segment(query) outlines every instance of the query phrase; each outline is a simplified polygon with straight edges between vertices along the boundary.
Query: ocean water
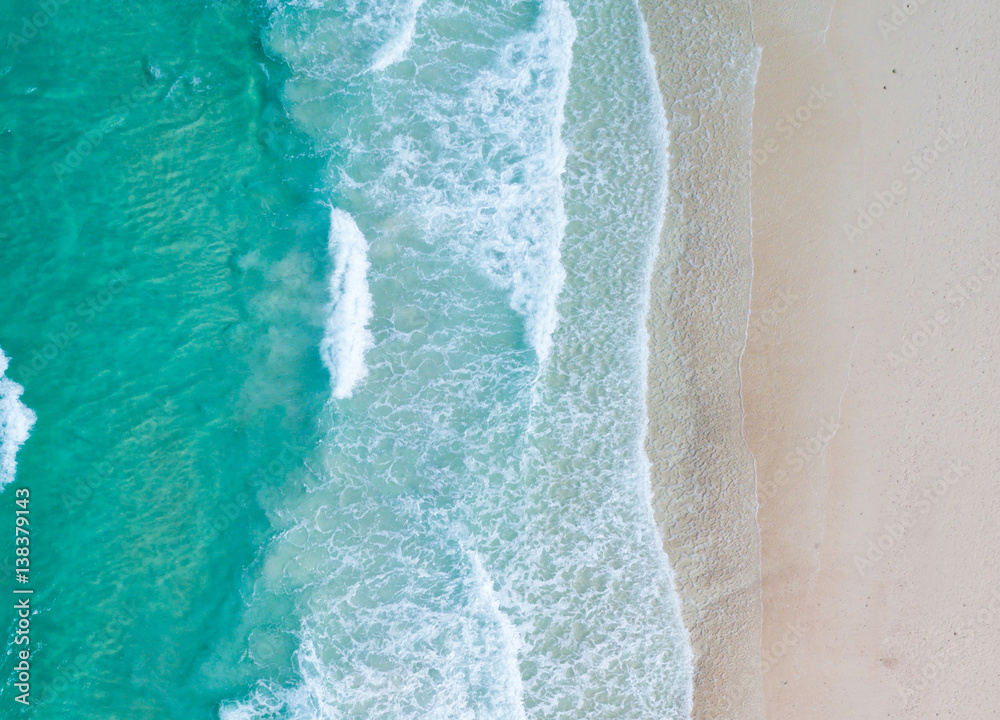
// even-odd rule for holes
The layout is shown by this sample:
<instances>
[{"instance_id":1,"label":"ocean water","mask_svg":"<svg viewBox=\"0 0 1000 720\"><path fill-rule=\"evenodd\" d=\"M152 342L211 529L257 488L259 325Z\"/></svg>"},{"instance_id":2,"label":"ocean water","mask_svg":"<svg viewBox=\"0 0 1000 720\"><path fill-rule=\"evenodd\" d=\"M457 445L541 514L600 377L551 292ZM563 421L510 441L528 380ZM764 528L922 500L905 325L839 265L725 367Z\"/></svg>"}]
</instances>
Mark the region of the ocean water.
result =
<instances>
[{"instance_id":1,"label":"ocean water","mask_svg":"<svg viewBox=\"0 0 1000 720\"><path fill-rule=\"evenodd\" d=\"M8 612L3 717L319 720L323 718L686 718L690 712L691 659L670 569L652 518L645 439L646 297L666 203L666 127L642 18L633 2L391 0L144 3L2 0L0 18L9 33L0 69L0 340L5 364L0 394L0 504L13 529L0 547L4 578L13 578L14 487L31 490L32 705L15 703L15 616Z\"/></svg>"}]
</instances>

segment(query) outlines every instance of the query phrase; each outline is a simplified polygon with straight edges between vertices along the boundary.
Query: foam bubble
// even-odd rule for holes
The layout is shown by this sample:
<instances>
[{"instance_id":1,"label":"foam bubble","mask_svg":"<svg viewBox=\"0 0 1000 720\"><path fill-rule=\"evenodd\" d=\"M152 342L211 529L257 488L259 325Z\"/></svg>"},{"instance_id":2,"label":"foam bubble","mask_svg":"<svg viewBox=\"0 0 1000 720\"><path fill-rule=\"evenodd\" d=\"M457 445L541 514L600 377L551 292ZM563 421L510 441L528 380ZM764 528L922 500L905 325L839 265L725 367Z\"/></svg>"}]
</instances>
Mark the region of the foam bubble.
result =
<instances>
[{"instance_id":1,"label":"foam bubble","mask_svg":"<svg viewBox=\"0 0 1000 720\"><path fill-rule=\"evenodd\" d=\"M28 437L36 419L36 414L20 401L24 388L20 385L4 375L9 367L9 359L0 348L0 490L15 479L16 467L16 454Z\"/></svg>"},{"instance_id":2,"label":"foam bubble","mask_svg":"<svg viewBox=\"0 0 1000 720\"><path fill-rule=\"evenodd\" d=\"M320 348L322 360L330 373L334 397L338 399L350 398L357 384L368 374L364 355L374 344L373 337L367 327L373 313L373 302L367 279L369 264L367 255L368 244L354 220L347 212L333 208L330 215L329 252L335 266L330 279L330 306L323 339Z\"/></svg>"}]
</instances>

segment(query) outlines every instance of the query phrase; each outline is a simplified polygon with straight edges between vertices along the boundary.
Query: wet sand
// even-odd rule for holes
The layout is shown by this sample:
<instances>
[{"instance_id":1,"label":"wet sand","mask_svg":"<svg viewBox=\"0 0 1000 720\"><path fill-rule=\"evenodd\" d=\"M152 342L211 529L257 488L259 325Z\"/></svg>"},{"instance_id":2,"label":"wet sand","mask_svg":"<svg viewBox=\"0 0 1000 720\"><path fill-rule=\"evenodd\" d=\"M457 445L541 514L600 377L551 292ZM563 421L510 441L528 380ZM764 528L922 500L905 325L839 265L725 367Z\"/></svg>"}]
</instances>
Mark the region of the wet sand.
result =
<instances>
[{"instance_id":1,"label":"wet sand","mask_svg":"<svg viewBox=\"0 0 1000 720\"><path fill-rule=\"evenodd\" d=\"M745 342L752 271L750 253L750 126L753 84L759 55L751 37L748 4L695 0L668 4L653 0L643 4L664 101L670 136L670 204L651 290L648 454L651 461L654 509L673 568L695 659L693 717L714 720L760 716L759 654L761 618L758 532L752 459L742 436L739 360Z\"/></svg>"}]
</instances>

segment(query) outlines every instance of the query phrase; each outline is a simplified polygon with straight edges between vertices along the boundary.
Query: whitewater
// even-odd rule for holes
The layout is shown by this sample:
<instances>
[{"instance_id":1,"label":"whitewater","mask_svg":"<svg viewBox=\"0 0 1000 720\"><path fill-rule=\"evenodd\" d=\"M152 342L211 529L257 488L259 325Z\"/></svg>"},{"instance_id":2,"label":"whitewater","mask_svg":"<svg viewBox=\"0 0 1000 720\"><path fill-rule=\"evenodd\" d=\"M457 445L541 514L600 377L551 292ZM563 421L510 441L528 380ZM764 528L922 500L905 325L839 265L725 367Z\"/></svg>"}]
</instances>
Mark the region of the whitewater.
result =
<instances>
[{"instance_id":1,"label":"whitewater","mask_svg":"<svg viewBox=\"0 0 1000 720\"><path fill-rule=\"evenodd\" d=\"M644 25L636 5L607 2L364 2L336 8L321 3L269 1L265 47L290 68L283 90L283 108L326 160L326 197L330 205L328 295L320 355L330 379L330 399L320 420L322 438L307 461L311 473L266 499L275 537L249 573L244 632L269 648L292 642L293 677L272 654L251 655L258 680L246 695L223 703L221 720L348 718L686 718L690 713L691 657L670 569L652 516L645 439L648 286L664 216L667 182L665 120Z\"/></svg>"},{"instance_id":2,"label":"whitewater","mask_svg":"<svg viewBox=\"0 0 1000 720\"><path fill-rule=\"evenodd\" d=\"M16 456L20 448L28 438L37 419L35 413L23 404L21 400L24 388L6 376L10 360L0 348L0 491L15 479L17 465Z\"/></svg>"}]
</instances>

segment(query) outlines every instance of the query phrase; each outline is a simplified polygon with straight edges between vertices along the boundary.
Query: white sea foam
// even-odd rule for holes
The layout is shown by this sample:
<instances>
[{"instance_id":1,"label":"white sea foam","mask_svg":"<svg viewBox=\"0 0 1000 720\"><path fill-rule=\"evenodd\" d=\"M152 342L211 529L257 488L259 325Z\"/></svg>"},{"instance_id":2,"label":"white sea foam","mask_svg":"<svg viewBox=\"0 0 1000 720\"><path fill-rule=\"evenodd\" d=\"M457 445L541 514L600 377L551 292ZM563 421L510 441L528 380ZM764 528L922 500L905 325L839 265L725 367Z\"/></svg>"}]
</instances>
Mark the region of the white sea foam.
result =
<instances>
[{"instance_id":1,"label":"white sea foam","mask_svg":"<svg viewBox=\"0 0 1000 720\"><path fill-rule=\"evenodd\" d=\"M21 446L27 439L36 420L36 414L24 405L20 399L24 388L4 375L9 367L9 359L0 348L0 490L14 480L17 466L16 455Z\"/></svg>"},{"instance_id":2,"label":"white sea foam","mask_svg":"<svg viewBox=\"0 0 1000 720\"><path fill-rule=\"evenodd\" d=\"M526 338L543 366L548 359L559 318L557 305L566 277L560 258L566 223L562 183L568 151L561 137L577 27L566 0L543 0L530 27L517 27L522 20L509 17L512 8L469 7L449 2L421 6L422 0L403 0L406 10L396 11L396 2L359 6L344 14L305 11L296 3L285 4L269 41L299 73L293 94L301 100L291 113L331 146L345 149L349 157L332 182L338 192L349 192L367 207L400 218L440 255L469 262L507 294L510 305L523 319ZM386 68L404 57L412 58L422 78L369 72ZM373 57L361 49L375 41L381 42ZM417 34L417 16L427 21ZM476 32L465 29L473 21Z\"/></svg>"},{"instance_id":3,"label":"white sea foam","mask_svg":"<svg viewBox=\"0 0 1000 720\"><path fill-rule=\"evenodd\" d=\"M497 628L496 638L499 660L493 670L508 712L505 717L515 720L527 720L523 699L524 692L521 673L518 662L520 652L523 645L523 639L509 617L503 610L493 587L493 580L486 571L481 556L472 550L469 554L472 573L472 579L477 592L477 600L485 615L495 623Z\"/></svg>"},{"instance_id":4,"label":"white sea foam","mask_svg":"<svg viewBox=\"0 0 1000 720\"><path fill-rule=\"evenodd\" d=\"M417 16L420 8L425 0L411 0L407 8L401 31L385 44L376 54L371 69L373 71L381 71L402 60L412 45L416 28Z\"/></svg>"},{"instance_id":5,"label":"white sea foam","mask_svg":"<svg viewBox=\"0 0 1000 720\"><path fill-rule=\"evenodd\" d=\"M474 199L472 206L479 210L472 220L481 239L480 259L494 279L510 287L512 308L524 317L527 336L543 366L552 351L553 335L559 320L557 302L567 276L561 262L561 247L567 225L562 178L566 168L567 148L563 140L564 112L577 27L565 0L550 0L544 4L535 29L507 47L497 68L481 73L465 109L469 117L483 117L493 142L498 138L523 155L521 161L495 173L494 185ZM504 111L507 104L517 108L517 112Z\"/></svg>"},{"instance_id":6,"label":"white sea foam","mask_svg":"<svg viewBox=\"0 0 1000 720\"><path fill-rule=\"evenodd\" d=\"M288 92L292 112L331 153L331 191L366 212L366 231L379 272L370 279L379 306L378 343L364 359L371 371L364 412L334 417L313 466L321 470L269 509L278 526L254 587L256 609L294 605L297 677L284 685L263 683L241 701L225 705L223 720L319 720L363 714L374 720L484 720L561 717L594 720L683 720L690 666L670 575L650 513L647 466L642 451L642 308L663 203L662 106L653 107L647 84L634 82L643 62L635 11L620 3L579 3L574 19L566 2L466 4L444 0L422 6L419 27L404 52L417 72L372 73L372 42L384 52L401 25L387 2L342 13L288 13L274 42L302 80Z\"/></svg>"},{"instance_id":7,"label":"white sea foam","mask_svg":"<svg viewBox=\"0 0 1000 720\"><path fill-rule=\"evenodd\" d=\"M272 548L273 582L284 583L298 572L303 550L290 546L307 539L307 548L324 548L328 552L314 553L310 585L305 591L312 612L301 626L296 662L302 680L291 687L262 682L247 699L222 706L220 720L255 720L277 718L292 720L323 720L354 715L357 708L365 708L365 717L428 720L495 719L526 720L517 655L522 640L494 597L492 582L477 554L463 550L445 533L419 533L406 523L394 528L384 522L393 515L378 508L380 530L366 542L355 537L343 546L344 534L338 526L323 530L311 524L300 525L284 536L285 547ZM462 570L455 574L425 560L442 552ZM323 504L332 504L339 493L322 491ZM438 525L433 516L423 515L424 524ZM352 524L352 518L341 517L343 524Z\"/></svg>"},{"instance_id":8,"label":"white sea foam","mask_svg":"<svg viewBox=\"0 0 1000 720\"><path fill-rule=\"evenodd\" d=\"M365 354L373 345L373 338L367 327L373 313L373 302L368 283L367 274L369 267L367 241L349 213L333 208L330 213L329 252L334 265L329 284L330 306L323 339L320 348L322 359L330 374L334 398L341 399L350 397L358 383L366 376Z\"/></svg>"},{"instance_id":9,"label":"white sea foam","mask_svg":"<svg viewBox=\"0 0 1000 720\"><path fill-rule=\"evenodd\" d=\"M565 170L567 150L561 134L565 119L564 110L569 84L569 75L572 62L572 46L576 38L576 26L567 4L561 0L555 0L547 5L540 23L541 36L547 58L556 68L556 81L553 88L552 111L544 142L546 149L541 158L546 182L555 199L549 237L527 251L523 260L523 270L515 274L512 306L527 316L526 327L531 341L543 364L551 352L554 332L559 320L557 302L565 282L566 274L561 262L560 248L565 234L567 220L563 202L564 189L561 178Z\"/></svg>"}]
</instances>

